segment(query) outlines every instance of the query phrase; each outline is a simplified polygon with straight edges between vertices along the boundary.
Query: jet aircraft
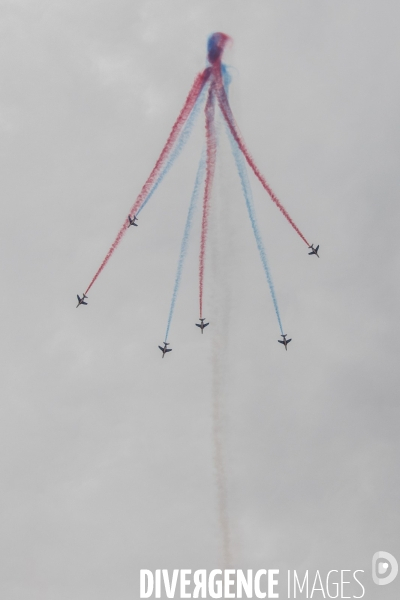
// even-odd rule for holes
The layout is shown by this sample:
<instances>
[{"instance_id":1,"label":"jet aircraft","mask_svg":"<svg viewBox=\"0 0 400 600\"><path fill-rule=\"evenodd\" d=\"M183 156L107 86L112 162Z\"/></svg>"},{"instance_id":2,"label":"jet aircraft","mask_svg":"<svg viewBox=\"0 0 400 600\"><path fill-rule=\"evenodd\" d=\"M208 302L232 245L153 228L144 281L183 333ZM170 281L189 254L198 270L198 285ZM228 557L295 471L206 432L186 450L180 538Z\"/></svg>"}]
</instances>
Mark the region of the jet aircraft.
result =
<instances>
[{"instance_id":1,"label":"jet aircraft","mask_svg":"<svg viewBox=\"0 0 400 600\"><path fill-rule=\"evenodd\" d=\"M138 220L136 216L136 214L133 218L129 215L128 214L129 223L128 228L133 225L133 226L137 226L139 225L135 222Z\"/></svg>"},{"instance_id":2,"label":"jet aircraft","mask_svg":"<svg viewBox=\"0 0 400 600\"><path fill-rule=\"evenodd\" d=\"M278 340L279 343L284 344L285 348L286 352L287 350L287 344L291 341L293 341L290 339L286 340L287 334L282 334L283 340Z\"/></svg>"},{"instance_id":3,"label":"jet aircraft","mask_svg":"<svg viewBox=\"0 0 400 600\"><path fill-rule=\"evenodd\" d=\"M158 346L159 348L162 352L162 358L164 358L164 355L168 352L172 351L172 349L168 349L167 346L170 343L164 342L164 347Z\"/></svg>"},{"instance_id":4,"label":"jet aircraft","mask_svg":"<svg viewBox=\"0 0 400 600\"><path fill-rule=\"evenodd\" d=\"M87 299L87 297L84 293L82 298L81 299L79 295L77 295L78 303L76 307L79 307L81 304L86 305L87 305L87 302L85 302L85 299Z\"/></svg>"},{"instance_id":5,"label":"jet aircraft","mask_svg":"<svg viewBox=\"0 0 400 600\"><path fill-rule=\"evenodd\" d=\"M319 246L318 244L316 248L313 247L313 245L312 243L310 247L309 245L309 249L312 251L307 254L311 255L315 254L318 258L319 256L318 254Z\"/></svg>"},{"instance_id":6,"label":"jet aircraft","mask_svg":"<svg viewBox=\"0 0 400 600\"><path fill-rule=\"evenodd\" d=\"M200 328L201 328L201 332L203 335L203 331L205 327L209 325L209 323L204 323L205 318L201 318L199 319L201 323L199 324L196 323L196 326Z\"/></svg>"}]
</instances>

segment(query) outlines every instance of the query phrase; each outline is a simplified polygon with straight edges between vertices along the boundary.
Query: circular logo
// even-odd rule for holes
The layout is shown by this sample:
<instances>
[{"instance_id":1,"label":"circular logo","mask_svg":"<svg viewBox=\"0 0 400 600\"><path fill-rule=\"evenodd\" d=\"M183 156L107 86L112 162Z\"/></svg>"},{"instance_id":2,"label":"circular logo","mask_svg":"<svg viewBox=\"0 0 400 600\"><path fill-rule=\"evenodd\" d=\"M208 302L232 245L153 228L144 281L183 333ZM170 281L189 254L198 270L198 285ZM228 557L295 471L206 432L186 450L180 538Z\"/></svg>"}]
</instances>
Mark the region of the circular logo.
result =
<instances>
[{"instance_id":1,"label":"circular logo","mask_svg":"<svg viewBox=\"0 0 400 600\"><path fill-rule=\"evenodd\" d=\"M398 573L398 564L396 558L390 553L383 551L379 551L374 554L372 560L372 577L375 584L380 585L386 585L392 582L396 577Z\"/></svg>"}]
</instances>

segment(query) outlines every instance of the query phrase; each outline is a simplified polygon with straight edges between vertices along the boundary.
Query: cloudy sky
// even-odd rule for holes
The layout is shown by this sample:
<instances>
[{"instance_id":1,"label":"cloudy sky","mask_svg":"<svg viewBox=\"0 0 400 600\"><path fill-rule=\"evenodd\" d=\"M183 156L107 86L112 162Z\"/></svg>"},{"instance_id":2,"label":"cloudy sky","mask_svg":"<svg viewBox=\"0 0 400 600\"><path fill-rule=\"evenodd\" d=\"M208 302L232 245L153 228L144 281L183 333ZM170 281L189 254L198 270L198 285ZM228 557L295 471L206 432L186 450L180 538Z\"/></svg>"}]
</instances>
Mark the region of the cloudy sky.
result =
<instances>
[{"instance_id":1,"label":"cloudy sky","mask_svg":"<svg viewBox=\"0 0 400 600\"><path fill-rule=\"evenodd\" d=\"M139 569L176 568L271 568L304 570L363 569L367 600L399 598L400 582L374 587L370 574L372 553L383 549L400 558L399 529L399 268L400 50L398 1L362 0L3 0L0 6L0 125L2 210L1 231L1 337L2 393L0 427L0 591L7 600L119 600L139 598ZM319 243L321 258L307 256L307 249L252 176L254 199L285 329L293 340L287 353L277 342L279 330L241 192L239 180L222 125L207 254L204 314L211 323L202 337L194 325L198 317L198 213L170 334L173 351L163 361L157 347L164 335L183 228L204 137L202 118L180 158L141 215L138 228L131 228L89 294L89 305L75 310L76 298L89 284L152 168L196 74L206 66L206 37L221 30L234 40L224 55L231 73L230 102L246 143L264 175L311 243Z\"/></svg>"}]
</instances>

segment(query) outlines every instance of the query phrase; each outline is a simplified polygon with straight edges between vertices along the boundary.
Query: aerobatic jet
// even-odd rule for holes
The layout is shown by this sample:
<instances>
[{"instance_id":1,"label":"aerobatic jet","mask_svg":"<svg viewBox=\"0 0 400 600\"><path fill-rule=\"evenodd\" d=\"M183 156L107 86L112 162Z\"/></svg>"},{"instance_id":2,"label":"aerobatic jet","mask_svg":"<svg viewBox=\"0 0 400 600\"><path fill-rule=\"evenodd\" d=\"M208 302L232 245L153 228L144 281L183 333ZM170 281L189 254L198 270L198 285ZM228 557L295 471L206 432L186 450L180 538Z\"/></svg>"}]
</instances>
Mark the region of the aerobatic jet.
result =
<instances>
[{"instance_id":1,"label":"aerobatic jet","mask_svg":"<svg viewBox=\"0 0 400 600\"><path fill-rule=\"evenodd\" d=\"M318 258L319 256L318 254L319 246L318 244L316 248L313 247L313 245L312 243L310 247L309 245L309 249L312 251L307 254L311 255L315 254Z\"/></svg>"},{"instance_id":2,"label":"aerobatic jet","mask_svg":"<svg viewBox=\"0 0 400 600\"><path fill-rule=\"evenodd\" d=\"M77 295L78 303L76 307L79 307L81 304L86 305L87 305L87 302L85 302L85 299L87 299L87 297L84 293L82 298L81 299L79 295Z\"/></svg>"},{"instance_id":3,"label":"aerobatic jet","mask_svg":"<svg viewBox=\"0 0 400 600\"><path fill-rule=\"evenodd\" d=\"M283 340L278 340L279 343L284 344L285 348L286 352L287 350L287 344L291 341L293 341L290 339L286 340L287 334L282 334Z\"/></svg>"},{"instance_id":4,"label":"aerobatic jet","mask_svg":"<svg viewBox=\"0 0 400 600\"><path fill-rule=\"evenodd\" d=\"M138 220L136 216L133 217L133 218L129 215L128 214L129 223L128 228L133 225L133 226L137 226L139 225L135 222Z\"/></svg>"},{"instance_id":5,"label":"aerobatic jet","mask_svg":"<svg viewBox=\"0 0 400 600\"><path fill-rule=\"evenodd\" d=\"M205 327L209 325L209 323L204 323L205 318L201 318L199 319L201 323L200 324L196 324L197 327L201 328L201 332L203 335L203 331Z\"/></svg>"},{"instance_id":6,"label":"aerobatic jet","mask_svg":"<svg viewBox=\"0 0 400 600\"><path fill-rule=\"evenodd\" d=\"M164 358L164 355L168 352L172 351L172 349L168 349L167 346L170 343L164 342L164 347L158 346L159 348L162 352L162 358Z\"/></svg>"}]
</instances>

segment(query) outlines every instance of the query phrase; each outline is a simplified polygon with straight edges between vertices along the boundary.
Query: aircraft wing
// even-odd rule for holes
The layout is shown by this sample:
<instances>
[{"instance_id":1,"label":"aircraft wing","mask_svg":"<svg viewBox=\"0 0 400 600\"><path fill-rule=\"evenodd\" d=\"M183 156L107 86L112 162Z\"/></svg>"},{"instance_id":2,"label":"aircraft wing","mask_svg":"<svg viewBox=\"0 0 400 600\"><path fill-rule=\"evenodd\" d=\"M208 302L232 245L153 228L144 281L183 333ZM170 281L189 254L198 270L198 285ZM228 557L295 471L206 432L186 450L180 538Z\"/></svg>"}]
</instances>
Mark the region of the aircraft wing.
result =
<instances>
[{"instance_id":1,"label":"aircraft wing","mask_svg":"<svg viewBox=\"0 0 400 600\"><path fill-rule=\"evenodd\" d=\"M166 349L166 352L168 352L172 351L172 349Z\"/></svg>"},{"instance_id":2,"label":"aircraft wing","mask_svg":"<svg viewBox=\"0 0 400 600\"><path fill-rule=\"evenodd\" d=\"M318 244L315 250L317 252L319 248L319 246Z\"/></svg>"},{"instance_id":3,"label":"aircraft wing","mask_svg":"<svg viewBox=\"0 0 400 600\"><path fill-rule=\"evenodd\" d=\"M205 327L209 325L210 324L208 323L203 326Z\"/></svg>"},{"instance_id":4,"label":"aircraft wing","mask_svg":"<svg viewBox=\"0 0 400 600\"><path fill-rule=\"evenodd\" d=\"M293 340L291 339L285 341L288 343Z\"/></svg>"},{"instance_id":5,"label":"aircraft wing","mask_svg":"<svg viewBox=\"0 0 400 600\"><path fill-rule=\"evenodd\" d=\"M165 350L162 348L162 347L158 346L161 351Z\"/></svg>"},{"instance_id":6,"label":"aircraft wing","mask_svg":"<svg viewBox=\"0 0 400 600\"><path fill-rule=\"evenodd\" d=\"M200 324L196 324L197 327L201 327L201 325Z\"/></svg>"},{"instance_id":7,"label":"aircraft wing","mask_svg":"<svg viewBox=\"0 0 400 600\"><path fill-rule=\"evenodd\" d=\"M284 344L284 342L280 340L278 340L278 342Z\"/></svg>"}]
</instances>

